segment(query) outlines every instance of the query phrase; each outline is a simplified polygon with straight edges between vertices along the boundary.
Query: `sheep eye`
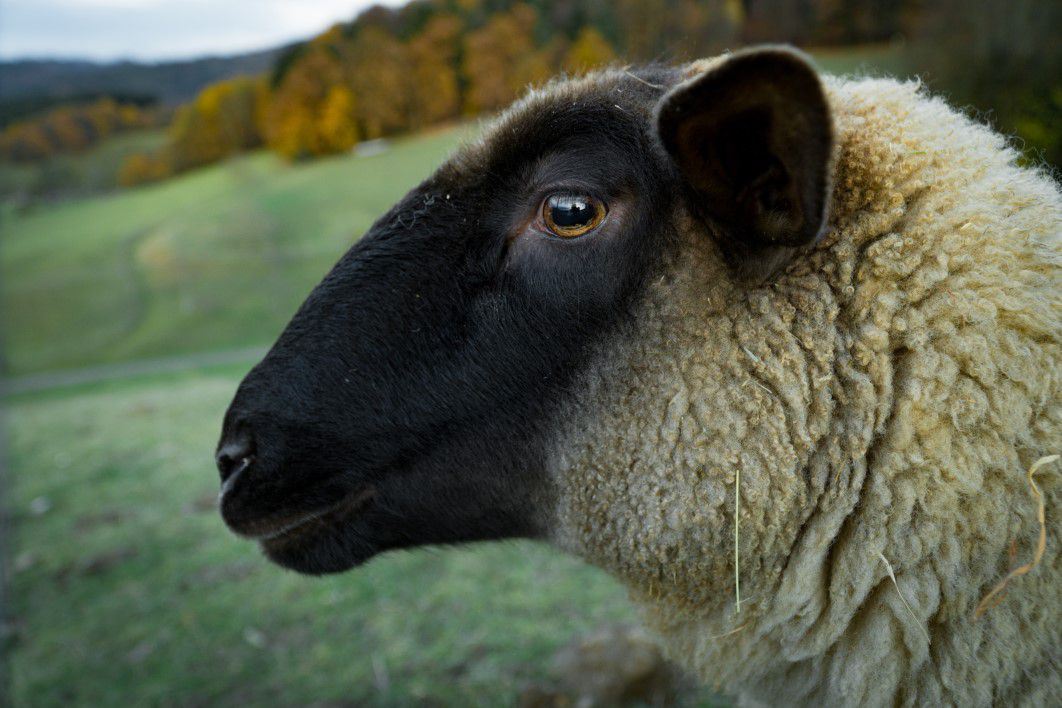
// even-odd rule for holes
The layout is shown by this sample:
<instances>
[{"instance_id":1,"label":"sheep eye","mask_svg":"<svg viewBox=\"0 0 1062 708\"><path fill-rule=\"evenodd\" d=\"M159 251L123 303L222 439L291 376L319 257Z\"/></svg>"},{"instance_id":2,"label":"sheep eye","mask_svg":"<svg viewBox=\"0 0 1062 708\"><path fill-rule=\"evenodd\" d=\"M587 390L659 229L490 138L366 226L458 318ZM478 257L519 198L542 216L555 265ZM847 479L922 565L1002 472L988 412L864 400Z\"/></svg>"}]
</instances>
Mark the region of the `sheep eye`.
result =
<instances>
[{"instance_id":1,"label":"sheep eye","mask_svg":"<svg viewBox=\"0 0 1062 708\"><path fill-rule=\"evenodd\" d=\"M565 193L558 193L547 197L543 203L542 217L546 227L553 235L567 239L581 236L595 229L602 221L606 214L606 207L601 201L588 195Z\"/></svg>"}]
</instances>

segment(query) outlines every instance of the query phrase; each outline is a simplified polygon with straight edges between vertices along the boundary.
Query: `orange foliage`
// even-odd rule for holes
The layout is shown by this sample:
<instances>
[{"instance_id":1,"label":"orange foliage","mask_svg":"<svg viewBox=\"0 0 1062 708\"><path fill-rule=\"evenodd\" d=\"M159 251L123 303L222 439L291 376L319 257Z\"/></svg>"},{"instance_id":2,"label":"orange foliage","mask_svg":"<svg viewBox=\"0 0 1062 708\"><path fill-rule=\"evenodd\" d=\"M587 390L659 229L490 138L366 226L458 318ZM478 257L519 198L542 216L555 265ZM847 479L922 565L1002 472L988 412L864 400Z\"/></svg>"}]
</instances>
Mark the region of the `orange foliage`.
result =
<instances>
[{"instance_id":1,"label":"orange foliage","mask_svg":"<svg viewBox=\"0 0 1062 708\"><path fill-rule=\"evenodd\" d=\"M365 12L351 25L335 25L283 57L269 86L244 78L212 85L176 114L166 152L153 162L142 155L128 161L122 182L137 183L219 160L262 143L290 160L349 151L362 139L373 139L429 126L467 114L496 110L510 103L529 86L543 82L559 69L579 74L615 61L618 53L602 30L610 28L622 40L624 53L641 58L717 42L715 26L730 34L740 19L731 10L742 7L739 0L617 0L609 11L615 19L604 28L600 13L573 13L548 3L490 4L481 0L429 0L415 12L396 12L378 6ZM50 129L72 145L107 129L60 114ZM19 149L31 154L35 148L28 134Z\"/></svg>"},{"instance_id":2,"label":"orange foliage","mask_svg":"<svg viewBox=\"0 0 1062 708\"><path fill-rule=\"evenodd\" d=\"M61 153L78 152L88 148L114 133L152 125L155 121L154 112L132 105L119 105L113 99L105 98L88 104L60 106L37 118L14 123L0 132L0 159L21 162L40 160Z\"/></svg>"},{"instance_id":3,"label":"orange foliage","mask_svg":"<svg viewBox=\"0 0 1062 708\"><path fill-rule=\"evenodd\" d=\"M334 146L345 141L327 138L322 134L357 136L356 118L352 91L349 99L341 93L332 93L333 88L347 88L346 72L336 52L326 45L315 43L292 67L273 91L264 114L264 132L267 145L290 160L337 151ZM332 103L330 109L325 111L326 102ZM348 113L342 113L346 101Z\"/></svg>"},{"instance_id":4,"label":"orange foliage","mask_svg":"<svg viewBox=\"0 0 1062 708\"><path fill-rule=\"evenodd\" d=\"M318 125L318 131L323 149L327 152L338 152L349 151L357 144L359 136L356 122L353 117L357 115L357 108L354 94L349 87L342 85L335 85L329 91L324 100Z\"/></svg>"}]
</instances>

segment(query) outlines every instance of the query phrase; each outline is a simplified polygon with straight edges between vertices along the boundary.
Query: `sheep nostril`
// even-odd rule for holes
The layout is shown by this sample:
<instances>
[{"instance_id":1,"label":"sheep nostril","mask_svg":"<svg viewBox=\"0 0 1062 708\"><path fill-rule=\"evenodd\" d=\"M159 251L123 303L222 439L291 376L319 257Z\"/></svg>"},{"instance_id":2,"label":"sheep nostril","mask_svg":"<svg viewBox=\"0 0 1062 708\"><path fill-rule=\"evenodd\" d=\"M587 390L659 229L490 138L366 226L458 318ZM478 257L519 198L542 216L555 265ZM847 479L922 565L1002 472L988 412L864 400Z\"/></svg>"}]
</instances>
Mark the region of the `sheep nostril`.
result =
<instances>
[{"instance_id":1,"label":"sheep nostril","mask_svg":"<svg viewBox=\"0 0 1062 708\"><path fill-rule=\"evenodd\" d=\"M219 455L217 461L218 468L221 475L221 482L225 482L239 472L250 466L252 459L250 456L235 458L225 455Z\"/></svg>"},{"instance_id":2,"label":"sheep nostril","mask_svg":"<svg viewBox=\"0 0 1062 708\"><path fill-rule=\"evenodd\" d=\"M215 459L223 484L251 465L254 459L252 446L246 441L224 443L218 451Z\"/></svg>"}]
</instances>

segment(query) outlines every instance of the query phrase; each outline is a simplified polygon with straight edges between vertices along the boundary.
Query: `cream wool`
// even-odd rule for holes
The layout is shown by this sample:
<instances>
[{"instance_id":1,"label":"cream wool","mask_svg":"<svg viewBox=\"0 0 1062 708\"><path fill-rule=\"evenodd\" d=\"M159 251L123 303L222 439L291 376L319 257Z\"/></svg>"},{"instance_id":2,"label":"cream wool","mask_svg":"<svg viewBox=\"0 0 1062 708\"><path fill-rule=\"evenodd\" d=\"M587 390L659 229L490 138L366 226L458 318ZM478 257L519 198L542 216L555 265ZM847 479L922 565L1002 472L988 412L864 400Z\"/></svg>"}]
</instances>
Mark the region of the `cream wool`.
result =
<instances>
[{"instance_id":1,"label":"cream wool","mask_svg":"<svg viewBox=\"0 0 1062 708\"><path fill-rule=\"evenodd\" d=\"M825 79L837 140L829 223L824 239L766 286L750 287L733 281L717 249L695 220L680 215L683 246L630 325L604 348L559 428L552 469L560 489L554 536L556 543L623 578L678 662L743 700L806 704L1049 703L1060 695L1059 473L1049 466L1038 475L1048 511L1047 551L1039 568L1011 583L1001 604L974 620L975 605L1011 568L1031 558L1039 528L1025 472L1037 458L1062 449L1059 340L1062 197L1050 178L1015 165L1015 155L998 135L969 121L908 82ZM734 610L734 482L740 470L740 560L743 606ZM880 554L896 569L895 587Z\"/></svg>"}]
</instances>

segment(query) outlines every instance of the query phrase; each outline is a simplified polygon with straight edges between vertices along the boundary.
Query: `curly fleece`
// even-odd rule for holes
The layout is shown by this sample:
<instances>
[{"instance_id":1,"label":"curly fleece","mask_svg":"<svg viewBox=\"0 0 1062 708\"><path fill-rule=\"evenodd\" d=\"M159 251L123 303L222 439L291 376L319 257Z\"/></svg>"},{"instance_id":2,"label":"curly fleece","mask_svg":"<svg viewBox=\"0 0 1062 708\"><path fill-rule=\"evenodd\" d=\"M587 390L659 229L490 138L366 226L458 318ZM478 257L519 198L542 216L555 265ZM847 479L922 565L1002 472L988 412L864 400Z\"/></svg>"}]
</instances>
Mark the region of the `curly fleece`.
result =
<instances>
[{"instance_id":1,"label":"curly fleece","mask_svg":"<svg viewBox=\"0 0 1062 708\"><path fill-rule=\"evenodd\" d=\"M1062 695L1058 658L1062 655L1058 469L1046 468L1039 477L1048 515L1047 552L1037 569L1011 583L1001 603L976 620L973 608L1009 570L1032 556L1040 525L1024 473L1037 458L1062 448L1060 389L1060 248L1062 196L1049 176L1016 165L1016 155L999 135L963 117L913 83L824 78L837 139L830 218L824 239L766 286L754 288L732 281L720 255L694 219L678 214L684 244L631 323L598 356L555 442L552 468L559 487L555 542L623 579L676 660L745 702L824 704L1048 704ZM734 566L735 476L740 472L740 611L735 607ZM895 569L895 586L881 555Z\"/></svg>"}]
</instances>

